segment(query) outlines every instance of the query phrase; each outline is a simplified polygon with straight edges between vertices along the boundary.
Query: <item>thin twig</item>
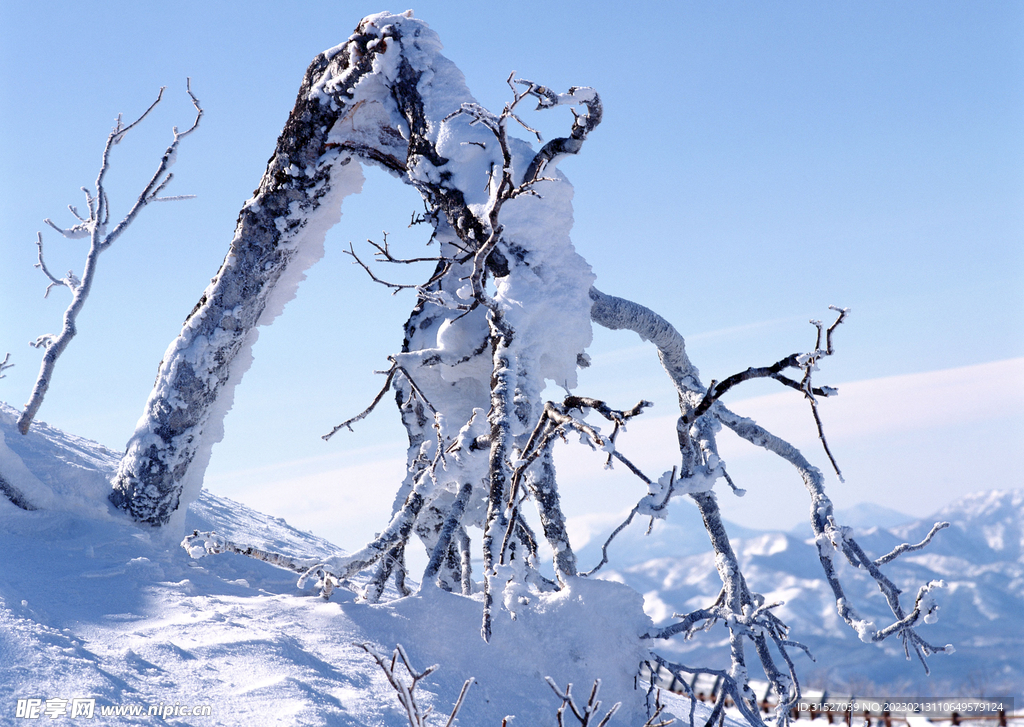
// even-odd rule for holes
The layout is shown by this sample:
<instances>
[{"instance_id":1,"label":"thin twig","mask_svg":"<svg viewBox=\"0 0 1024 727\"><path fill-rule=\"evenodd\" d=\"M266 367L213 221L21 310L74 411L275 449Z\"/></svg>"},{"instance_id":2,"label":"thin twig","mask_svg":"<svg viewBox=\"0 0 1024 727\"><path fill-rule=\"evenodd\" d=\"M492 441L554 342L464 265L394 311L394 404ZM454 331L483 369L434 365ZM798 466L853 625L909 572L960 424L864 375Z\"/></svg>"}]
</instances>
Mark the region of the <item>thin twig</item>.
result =
<instances>
[{"instance_id":1,"label":"thin twig","mask_svg":"<svg viewBox=\"0 0 1024 727\"><path fill-rule=\"evenodd\" d=\"M343 428L353 431L350 424L360 421L370 414L381 400L385 394L391 387L395 374L398 370L395 364L387 371L387 377L384 384L369 406L360 413L336 426L328 433L320 438L326 441Z\"/></svg>"},{"instance_id":2,"label":"thin twig","mask_svg":"<svg viewBox=\"0 0 1024 727\"><path fill-rule=\"evenodd\" d=\"M452 261L444 258L424 258L405 260L391 258L389 253L386 253L386 248L382 248L371 240L366 241L379 250L376 255L386 254L388 256L380 261L387 262L409 264L424 261L441 261L445 263L431 278L424 283L408 284L398 284L377 277L366 263L357 255L351 242L348 249L342 252L350 255L359 266L363 268L374 282L393 290L393 296L402 290L417 289L425 292L427 288L443 278L450 270Z\"/></svg>"}]
</instances>

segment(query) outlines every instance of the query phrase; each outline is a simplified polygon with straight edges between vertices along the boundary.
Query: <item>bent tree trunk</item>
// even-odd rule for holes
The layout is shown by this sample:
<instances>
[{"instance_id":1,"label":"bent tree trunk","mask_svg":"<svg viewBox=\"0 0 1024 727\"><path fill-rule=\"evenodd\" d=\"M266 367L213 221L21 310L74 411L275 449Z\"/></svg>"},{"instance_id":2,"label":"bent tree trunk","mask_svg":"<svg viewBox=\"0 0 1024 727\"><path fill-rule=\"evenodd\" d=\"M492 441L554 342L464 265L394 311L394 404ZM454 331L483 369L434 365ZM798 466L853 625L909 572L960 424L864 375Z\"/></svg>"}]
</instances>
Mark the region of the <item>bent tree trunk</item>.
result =
<instances>
[{"instance_id":1,"label":"bent tree trunk","mask_svg":"<svg viewBox=\"0 0 1024 727\"><path fill-rule=\"evenodd\" d=\"M376 71L387 44L365 47L379 36L362 33L367 19L345 45L319 54L309 66L294 106L255 195L242 208L233 239L223 264L165 354L153 390L115 476L110 501L140 522L163 526L197 497L212 445L222 437L223 419L231 403L234 388L251 363L250 351L258 336L257 325L269 324L295 292L305 270L322 256L325 232L339 219L342 198L361 189L363 174L354 159L358 154L393 167L404 167L406 143L398 132L363 138L368 126L378 132L381 126L370 112L369 125L354 117L363 100L354 97L353 88Z\"/></svg>"},{"instance_id":2,"label":"bent tree trunk","mask_svg":"<svg viewBox=\"0 0 1024 727\"><path fill-rule=\"evenodd\" d=\"M515 298L543 288L551 299L546 310L532 317L551 324L537 330L564 331L554 351L541 334L520 336L523 355L517 357L516 412L521 430L530 428L545 377L562 382L574 381L577 355L590 343L588 291L594 276L569 241L571 186L554 170L559 157L576 152L599 114L578 115L570 139L555 139L537 154L525 143L508 139L501 144L464 109L478 109L461 72L440 53L440 40L421 20L384 13L364 19L347 42L316 57L309 67L294 107L255 196L243 206L226 261L164 356L157 382L114 480L111 500L138 521L160 526L183 518L186 505L197 497L212 445L219 440L234 388L249 365L258 325L268 324L293 295L304 270L321 257L325 231L337 221L342 198L361 187L360 162L380 166L418 189L426 202L439 251L436 273L419 291L419 299L407 323L402 351L391 358L399 374L393 380L410 441L408 478L396 499L394 517L405 518L413 491L430 492L429 503L415 519L415 532L432 549L456 493L438 492L434 470L437 436L454 438L465 422L482 421L473 411L488 411L491 365L487 306L463 304L465 282L475 269L474 255L492 238L482 258L487 274L501 281L494 305L516 308ZM510 215L504 225L522 246L510 248L480 209L495 207L497 168L518 176L532 172L545 186L545 197L525 195L506 205ZM486 473L487 457L471 447L463 454L465 481L476 485ZM566 103L599 103L590 96L562 98L529 83L529 98L541 98L546 108ZM466 508L473 518L488 498L473 496ZM449 435L436 419L440 410L455 429ZM546 252L532 244L539 235L545 240Z\"/></svg>"}]
</instances>

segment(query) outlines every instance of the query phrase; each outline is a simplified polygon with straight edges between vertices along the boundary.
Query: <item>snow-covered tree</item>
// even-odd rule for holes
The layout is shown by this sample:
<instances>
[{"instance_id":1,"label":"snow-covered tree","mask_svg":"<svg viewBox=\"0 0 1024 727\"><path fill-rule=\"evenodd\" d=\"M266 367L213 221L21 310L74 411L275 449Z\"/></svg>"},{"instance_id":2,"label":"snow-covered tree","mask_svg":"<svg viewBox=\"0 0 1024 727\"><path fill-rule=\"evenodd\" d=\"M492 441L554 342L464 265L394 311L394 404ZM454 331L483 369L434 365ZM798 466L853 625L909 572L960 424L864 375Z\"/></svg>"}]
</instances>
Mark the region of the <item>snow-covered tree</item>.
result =
<instances>
[{"instance_id":1,"label":"snow-covered tree","mask_svg":"<svg viewBox=\"0 0 1024 727\"><path fill-rule=\"evenodd\" d=\"M684 684L697 673L719 675L721 696L730 696L751 723L761 723L748 674L749 646L778 697L777 719L784 723L801 691L789 650L799 648L765 599L748 588L723 523L714 489L721 482L735 488L717 451L716 435L722 426L793 464L808 491L819 556L842 618L868 643L895 636L920 658L948 648L925 643L915 629L934 615L933 582L921 588L912 607L902 605L899 590L879 569L891 559L925 544L906 545L873 560L834 518L822 475L797 449L720 403L724 391L750 377L770 377L801 392L817 421L816 397L835 393L810 382L819 360L833 353L832 334L847 312L839 309L831 327L818 323L815 348L705 386L687 356L683 338L667 320L638 303L598 291L592 270L570 241L572 187L557 166L567 156L578 153L601 119L602 105L594 89L573 87L562 93L510 74L511 101L497 114L475 103L459 70L443 56L437 35L410 14L365 17L349 40L315 57L258 190L243 208L224 264L164 356L157 382L113 483L112 501L139 522L178 527L185 508L198 494L212 445L219 439L233 390L249 365L259 326L269 324L295 292L306 268L322 256L324 235L339 218L342 198L361 189L361 164L381 167L422 193L434 254L411 261L394 258L384 239L376 256L392 264L425 261L433 266L423 285L391 284L350 252L377 281L392 288L413 287L416 300L382 389L366 411L338 426L348 427L369 413L389 390L393 391L409 438L406 476L397 491L392 519L375 539L354 553L317 562L261 551L210 533L193 533L182 543L194 556L231 550L274 562L316 579L324 596L360 572L370 576L362 597L378 601L389 583L407 595L405 553L417 537L430 556L419 587L482 594L482 637L489 639L493 622L528 610L535 594L567 588L581 576L560 504L552 447L572 435L646 482L648 493L629 514L658 518L683 496L699 509L715 552L723 589L714 604L680 616L677 624L642 635L651 643L723 622L730 632L730 664L698 667L671 663L653 652L639 670L654 684ZM652 344L679 396L678 453L667 459L668 472L650 477L633 465L619 435L649 403L618 409L596 397L571 392L561 401L542 400L547 381L574 391L578 367L587 366L592 324L633 332ZM860 618L845 595L833 561L837 554L870 573L888 600L895 620L882 628ZM516 126L535 134L521 117L528 103L545 112L569 105L573 115L567 134L535 148L510 134ZM481 528L484 565L481 583L472 574L469 531ZM553 579L544 576L539 559L541 537L553 551ZM535 534L522 509L533 502L543 531Z\"/></svg>"}]
</instances>

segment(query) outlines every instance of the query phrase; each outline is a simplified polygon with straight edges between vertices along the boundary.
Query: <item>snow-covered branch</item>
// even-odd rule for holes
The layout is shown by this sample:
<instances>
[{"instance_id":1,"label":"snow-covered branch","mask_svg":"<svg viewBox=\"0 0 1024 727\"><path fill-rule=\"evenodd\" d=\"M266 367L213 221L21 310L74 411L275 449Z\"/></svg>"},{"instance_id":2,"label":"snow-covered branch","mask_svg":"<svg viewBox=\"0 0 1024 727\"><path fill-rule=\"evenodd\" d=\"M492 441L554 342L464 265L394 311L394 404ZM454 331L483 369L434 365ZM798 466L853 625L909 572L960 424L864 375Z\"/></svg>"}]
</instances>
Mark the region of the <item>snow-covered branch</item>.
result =
<instances>
[{"instance_id":1,"label":"snow-covered branch","mask_svg":"<svg viewBox=\"0 0 1024 727\"><path fill-rule=\"evenodd\" d=\"M166 352L153 390L113 482L112 502L138 521L160 526L183 516L184 509L198 494L211 447L221 437L223 417L234 389L252 359L248 354L257 337L257 325L269 323L292 297L305 269L321 255L324 234L338 217L341 200L361 187L362 176L355 159L376 156L375 161L405 158L407 143L391 124L369 144L364 133L369 127L377 132L381 103L354 97L348 90L374 74L374 62L387 51L380 31L366 23L345 46L318 55L307 70L300 92L254 197L243 206L225 262L187 319L182 331Z\"/></svg>"},{"instance_id":2,"label":"snow-covered branch","mask_svg":"<svg viewBox=\"0 0 1024 727\"><path fill-rule=\"evenodd\" d=\"M875 560L873 565L880 566L886 564L907 552L911 552L919 550L927 546L935 535L941 530L949 527L950 522L939 522L934 525L924 539L920 542L916 544L903 543L895 548L889 553Z\"/></svg>"},{"instance_id":3,"label":"snow-covered branch","mask_svg":"<svg viewBox=\"0 0 1024 727\"><path fill-rule=\"evenodd\" d=\"M31 511L37 509L25 496L23 492L5 479L0 472L0 493L16 506L24 510Z\"/></svg>"},{"instance_id":4,"label":"snow-covered branch","mask_svg":"<svg viewBox=\"0 0 1024 727\"><path fill-rule=\"evenodd\" d=\"M627 329L656 344L662 363L678 392L681 418L677 429L683 466L680 475L683 491L696 474L705 477L726 476L715 445L714 429L723 423L743 438L782 457L796 468L812 498L812 525L818 538L819 554L827 581L835 594L838 614L866 641L873 642L898 634L908 652L912 649L923 662L927 655L952 649L928 644L914 631L917 624L935 612L916 607L910 614L904 613L896 586L877 568L903 553L926 545L940 525L918 546L903 546L873 562L850 535L849 529L836 525L820 472L794 447L751 421L733 414L718 399L725 390L749 378L778 377L786 367L801 368L804 377L795 387L811 401L812 412L828 457L832 461L815 404L815 395L834 395L834 388L815 389L811 384L811 374L820 359L834 352L832 335L849 310L834 308L839 314L828 330L815 320L818 338L814 352L789 356L770 367L750 369L705 389L685 353L685 343L676 330L661 317L640 305L591 290L593 319L611 329ZM709 490L697 488L688 493L698 507L710 536L723 589L713 607L682 615L679 623L650 635L656 638L667 638L678 633L692 634L697 624L725 623L730 632L731 667L722 677L722 691L731 694L739 706L746 699L748 718L759 717L749 692L744 640L751 641L764 672L778 697L777 719L783 722L789 719L788 710L799 697L800 689L789 648L802 646L787 639L788 628L764 606L763 597L749 590L729 541L715 497ZM833 549L842 551L851 564L868 572L882 590L897 621L882 630L859 618L848 601L831 558ZM767 644L772 643L784 661L781 669Z\"/></svg>"},{"instance_id":5,"label":"snow-covered branch","mask_svg":"<svg viewBox=\"0 0 1024 727\"><path fill-rule=\"evenodd\" d=\"M185 86L196 110L196 117L191 127L181 132L174 126L172 143L165 151L155 172L126 215L109 232L110 212L104 181L109 168L112 148L123 140L128 132L144 120L161 100L165 89L161 88L157 98L145 112L126 126L119 115L103 149L102 160L93 191L83 187L89 215L85 218L70 204L69 209L79 222L68 229L61 228L46 218L45 223L66 238L73 239L89 237L90 245L81 279L69 270L66 276L58 278L49 271L44 260L42 234L37 232L37 266L49 280L44 297L55 287L67 287L73 296L64 314L62 330L58 333L41 335L32 345L45 350L39 373L30 398L18 422L19 431L26 435L42 403L50 384L57 361L77 332L77 318L91 290L99 257L128 227L143 208L152 202L187 198L159 196L174 177L169 170L176 160L178 147L181 141L198 127L203 111L198 100L192 92L189 79Z\"/></svg>"}]
</instances>

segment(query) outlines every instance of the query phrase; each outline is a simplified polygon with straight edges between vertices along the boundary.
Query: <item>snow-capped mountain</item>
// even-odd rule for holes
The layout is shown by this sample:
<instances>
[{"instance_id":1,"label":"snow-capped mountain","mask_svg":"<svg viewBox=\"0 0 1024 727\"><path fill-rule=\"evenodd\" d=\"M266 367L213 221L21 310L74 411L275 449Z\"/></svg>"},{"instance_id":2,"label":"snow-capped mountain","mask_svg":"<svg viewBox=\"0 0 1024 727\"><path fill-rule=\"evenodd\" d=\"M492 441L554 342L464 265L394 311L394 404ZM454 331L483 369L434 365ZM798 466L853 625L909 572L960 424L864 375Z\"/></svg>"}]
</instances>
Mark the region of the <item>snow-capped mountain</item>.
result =
<instances>
[{"instance_id":1,"label":"snow-capped mountain","mask_svg":"<svg viewBox=\"0 0 1024 727\"><path fill-rule=\"evenodd\" d=\"M818 663L798 653L797 665L807 686L885 696L1023 696L1024 684L1024 490L982 492L968 495L936 512L933 516L885 528L854 527L854 536L870 556L877 558L903 542L920 543L936 521L949 521L950 527L938 533L927 548L901 557L882 568L903 591L904 604L911 604L919 586L932 580L944 580L946 587L933 593L940 606L937 623L921 627L920 635L937 646L953 643L956 653L930 657L931 677L916 660L907 662L900 643L887 641L880 645L865 644L838 618L834 597L823 577L815 546L807 533L787 532L739 533L733 542L750 586L771 601L785 601L776 612L791 628L790 637L808 646ZM627 552L619 560L632 563L604 575L625 582L645 595L648 612L658 624L670 624L672 613L684 613L711 603L721 590L712 554L708 552L678 556L663 555L638 562ZM720 625L689 640L658 645L659 652L674 654L681 663L727 663L726 630ZM860 613L880 627L894 620L873 580L844 563L841 572L848 597ZM867 522L874 513L884 521L900 520L899 513L861 510L848 520L837 512L838 522Z\"/></svg>"}]
</instances>

